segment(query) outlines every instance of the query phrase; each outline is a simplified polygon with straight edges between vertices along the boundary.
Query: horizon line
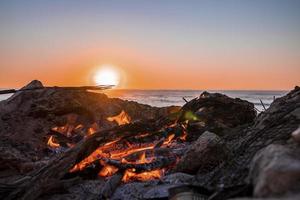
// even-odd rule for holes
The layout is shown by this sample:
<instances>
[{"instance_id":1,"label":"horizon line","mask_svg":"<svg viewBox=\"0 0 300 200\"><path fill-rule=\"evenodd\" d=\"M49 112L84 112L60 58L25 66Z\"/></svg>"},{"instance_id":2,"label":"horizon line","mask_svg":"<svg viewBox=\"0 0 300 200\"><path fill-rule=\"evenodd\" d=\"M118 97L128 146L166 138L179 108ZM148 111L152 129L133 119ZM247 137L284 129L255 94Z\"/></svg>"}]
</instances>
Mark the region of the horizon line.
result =
<instances>
[{"instance_id":1,"label":"horizon line","mask_svg":"<svg viewBox=\"0 0 300 200\"><path fill-rule=\"evenodd\" d=\"M296 86L292 87L294 88L288 89L166 89L168 88L162 89L157 89L153 88L149 89L144 89L138 88L140 89L134 88L113 88L105 90L105 91L118 90L132 90L149 91L159 91L157 90L164 91L181 91L179 90L186 91L288 91L293 90Z\"/></svg>"}]
</instances>

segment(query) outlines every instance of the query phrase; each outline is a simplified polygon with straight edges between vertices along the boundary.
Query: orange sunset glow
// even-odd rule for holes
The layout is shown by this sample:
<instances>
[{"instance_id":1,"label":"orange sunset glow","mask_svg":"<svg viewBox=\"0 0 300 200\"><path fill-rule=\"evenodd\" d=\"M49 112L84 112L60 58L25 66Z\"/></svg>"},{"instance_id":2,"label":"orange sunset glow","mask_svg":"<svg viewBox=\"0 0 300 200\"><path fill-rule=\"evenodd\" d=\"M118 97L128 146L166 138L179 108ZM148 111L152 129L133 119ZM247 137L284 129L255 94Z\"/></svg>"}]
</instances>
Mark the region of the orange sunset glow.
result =
<instances>
[{"instance_id":1,"label":"orange sunset glow","mask_svg":"<svg viewBox=\"0 0 300 200\"><path fill-rule=\"evenodd\" d=\"M130 89L186 89L285 90L299 84L300 65L299 54L299 28L295 23L300 18L295 6L288 5L282 6L275 4L269 10L269 4L225 4L217 7L219 12L206 12L206 10L214 10L216 5L208 2L203 4L195 2L152 3L143 1L132 4L138 8L132 10L130 5L100 2L93 6L80 2L78 6L67 3L28 4L22 7L22 3L17 4L1 3L1 10L2 22L0 56L0 84L1 88L20 87L33 79L42 80L45 85L82 85L95 84L96 69L104 65L109 65L117 68L118 84L117 88ZM241 10L235 14L229 10ZM55 10L55 7L70 9ZM264 7L268 7L269 12L264 11ZM29 10L32 15L26 15ZM254 18L252 12L256 13Z\"/></svg>"}]
</instances>

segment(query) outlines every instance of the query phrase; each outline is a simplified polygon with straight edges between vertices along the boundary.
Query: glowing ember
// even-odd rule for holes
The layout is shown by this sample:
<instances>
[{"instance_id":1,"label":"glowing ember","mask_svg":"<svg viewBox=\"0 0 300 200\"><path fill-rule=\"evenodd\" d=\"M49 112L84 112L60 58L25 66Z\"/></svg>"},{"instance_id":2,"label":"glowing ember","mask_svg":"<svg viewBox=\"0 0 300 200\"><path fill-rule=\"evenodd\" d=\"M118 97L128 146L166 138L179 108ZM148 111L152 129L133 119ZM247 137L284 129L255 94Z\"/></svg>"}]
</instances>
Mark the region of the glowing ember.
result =
<instances>
[{"instance_id":1,"label":"glowing ember","mask_svg":"<svg viewBox=\"0 0 300 200\"><path fill-rule=\"evenodd\" d=\"M142 134L135 136L135 138L142 138L150 135L148 134L150 133L146 133Z\"/></svg>"},{"instance_id":2,"label":"glowing ember","mask_svg":"<svg viewBox=\"0 0 300 200\"><path fill-rule=\"evenodd\" d=\"M71 172L79 171L84 169L87 165L97 159L99 159L100 155L102 155L102 151L99 149L98 149L94 151L91 155L84 159L79 163L74 166L70 171Z\"/></svg>"},{"instance_id":3,"label":"glowing ember","mask_svg":"<svg viewBox=\"0 0 300 200\"><path fill-rule=\"evenodd\" d=\"M75 130L82 129L84 126L81 124L80 124L76 126L75 129Z\"/></svg>"},{"instance_id":4,"label":"glowing ember","mask_svg":"<svg viewBox=\"0 0 300 200\"><path fill-rule=\"evenodd\" d=\"M138 181L145 181L153 179L158 179L162 177L164 173L164 170L162 169L157 169L159 170L148 171L150 172L135 173L134 170L126 170L122 180L123 182Z\"/></svg>"},{"instance_id":5,"label":"glowing ember","mask_svg":"<svg viewBox=\"0 0 300 200\"><path fill-rule=\"evenodd\" d=\"M135 172L135 169L129 169L125 171L122 181L124 182L135 181L143 181L160 178L163 174L163 169L154 170L146 172L138 173ZM154 158L155 157L148 158L147 160L145 152L143 152L138 160L134 162L129 162L125 160L126 163L131 163L140 164L147 163L151 163ZM123 160L122 160L123 162L125 161Z\"/></svg>"},{"instance_id":6,"label":"glowing ember","mask_svg":"<svg viewBox=\"0 0 300 200\"><path fill-rule=\"evenodd\" d=\"M51 137L48 139L47 145L53 148L57 148L60 147L60 144L56 143L53 138L53 136L49 136Z\"/></svg>"},{"instance_id":7,"label":"glowing ember","mask_svg":"<svg viewBox=\"0 0 300 200\"><path fill-rule=\"evenodd\" d=\"M116 140L109 142L108 142L103 146L106 147L116 143L120 141L120 139L116 139Z\"/></svg>"},{"instance_id":8,"label":"glowing ember","mask_svg":"<svg viewBox=\"0 0 300 200\"><path fill-rule=\"evenodd\" d=\"M112 152L110 157L113 159L120 159L124 157L133 153L146 150L151 149L155 148L154 147L154 145L150 145L152 146L148 146L140 148L130 148L123 151L114 153Z\"/></svg>"},{"instance_id":9,"label":"glowing ember","mask_svg":"<svg viewBox=\"0 0 300 200\"><path fill-rule=\"evenodd\" d=\"M99 129L98 124L96 123L94 123L89 127L88 132L88 133L86 134L91 135L98 131Z\"/></svg>"},{"instance_id":10,"label":"glowing ember","mask_svg":"<svg viewBox=\"0 0 300 200\"><path fill-rule=\"evenodd\" d=\"M106 177L111 176L117 172L118 170L119 169L115 167L110 165L105 165L100 171L98 174L99 176Z\"/></svg>"},{"instance_id":11,"label":"glowing ember","mask_svg":"<svg viewBox=\"0 0 300 200\"><path fill-rule=\"evenodd\" d=\"M187 135L186 131L183 131L183 134L180 138L181 140L186 141Z\"/></svg>"},{"instance_id":12,"label":"glowing ember","mask_svg":"<svg viewBox=\"0 0 300 200\"><path fill-rule=\"evenodd\" d=\"M67 136L67 137L71 137L72 135L73 130L77 128L81 128L77 126L75 126L78 116L79 115L75 114L71 113L73 114L68 114L66 118L67 119L67 123L63 126L60 126L52 128L52 130L53 130Z\"/></svg>"},{"instance_id":13,"label":"glowing ember","mask_svg":"<svg viewBox=\"0 0 300 200\"><path fill-rule=\"evenodd\" d=\"M171 134L171 135L167 137L167 138L164 142L163 144L166 145L170 144L172 140L175 136L175 134Z\"/></svg>"},{"instance_id":14,"label":"glowing ember","mask_svg":"<svg viewBox=\"0 0 300 200\"><path fill-rule=\"evenodd\" d=\"M98 160L103 167L99 172L98 175L102 177L106 177L111 176L116 173L119 169L108 162L105 160L114 160L122 164L133 164L132 166L143 164L152 163L155 159L154 148L157 148L160 143L165 147L170 145L176 140L174 139L178 137L182 140L185 140L187 136L184 125L178 129L178 125L171 124L171 127L181 131L180 137L174 134L169 134L169 136L163 140L159 140L157 139L151 143L132 143L132 141L122 138L109 142L99 147L85 159L75 165L69 172L73 172L83 170L92 162L99 162L95 160ZM164 175L165 168L161 168L159 169L155 168L149 171L138 171L134 168L130 168L125 170L122 182L137 181L145 181L147 180L160 178ZM128 123L129 121L126 114L123 110L118 116L107 119L110 121L116 121L119 125L125 122ZM144 133L136 136L133 138L137 139L151 135L148 133ZM146 156L146 149L149 153Z\"/></svg>"},{"instance_id":15,"label":"glowing ember","mask_svg":"<svg viewBox=\"0 0 300 200\"><path fill-rule=\"evenodd\" d=\"M112 117L108 117L107 120L111 122L115 121L118 125L130 124L129 123L131 122L131 118L123 109L120 114Z\"/></svg>"},{"instance_id":16,"label":"glowing ember","mask_svg":"<svg viewBox=\"0 0 300 200\"><path fill-rule=\"evenodd\" d=\"M57 127L52 128L52 130L60 133L67 136L68 137L70 137L73 130L74 126L70 125L66 124L68 125Z\"/></svg>"}]
</instances>

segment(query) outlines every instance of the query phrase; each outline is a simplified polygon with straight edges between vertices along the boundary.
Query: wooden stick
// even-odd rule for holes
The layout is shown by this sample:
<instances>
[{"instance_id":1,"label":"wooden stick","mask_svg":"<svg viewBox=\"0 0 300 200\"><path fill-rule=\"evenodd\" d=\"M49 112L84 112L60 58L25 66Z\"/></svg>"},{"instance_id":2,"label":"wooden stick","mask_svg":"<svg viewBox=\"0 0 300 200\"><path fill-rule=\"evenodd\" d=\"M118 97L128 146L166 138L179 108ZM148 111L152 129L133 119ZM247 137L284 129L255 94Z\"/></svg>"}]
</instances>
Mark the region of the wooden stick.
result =
<instances>
[{"instance_id":1,"label":"wooden stick","mask_svg":"<svg viewBox=\"0 0 300 200\"><path fill-rule=\"evenodd\" d=\"M260 101L265 111L266 111L266 108L264 104L260 98Z\"/></svg>"},{"instance_id":2,"label":"wooden stick","mask_svg":"<svg viewBox=\"0 0 300 200\"><path fill-rule=\"evenodd\" d=\"M182 97L183 100L187 103L188 103L188 100L185 99L185 97Z\"/></svg>"}]
</instances>

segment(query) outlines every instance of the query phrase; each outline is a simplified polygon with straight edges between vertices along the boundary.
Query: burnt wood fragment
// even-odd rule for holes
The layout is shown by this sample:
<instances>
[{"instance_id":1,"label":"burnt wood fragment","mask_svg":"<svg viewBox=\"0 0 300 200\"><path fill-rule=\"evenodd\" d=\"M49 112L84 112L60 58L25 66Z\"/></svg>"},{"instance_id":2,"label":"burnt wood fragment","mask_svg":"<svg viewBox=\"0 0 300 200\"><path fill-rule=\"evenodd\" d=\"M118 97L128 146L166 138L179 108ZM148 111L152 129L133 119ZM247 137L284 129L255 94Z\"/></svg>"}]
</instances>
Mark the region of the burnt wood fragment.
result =
<instances>
[{"instance_id":1,"label":"burnt wood fragment","mask_svg":"<svg viewBox=\"0 0 300 200\"><path fill-rule=\"evenodd\" d=\"M108 199L111 197L116 189L120 184L122 180L124 173L124 171L123 170L119 170L119 171L109 178L106 182L102 189L100 198L101 200Z\"/></svg>"},{"instance_id":2,"label":"burnt wood fragment","mask_svg":"<svg viewBox=\"0 0 300 200\"><path fill-rule=\"evenodd\" d=\"M123 163L120 161L111 159L103 158L101 159L105 162L110 165L112 165L120 169L135 169L135 172L140 173L146 171L152 171L152 170L164 168L170 166L176 162L176 157L174 156L169 156L167 157L161 157L155 158L152 162L148 163L135 164L131 163Z\"/></svg>"}]
</instances>

